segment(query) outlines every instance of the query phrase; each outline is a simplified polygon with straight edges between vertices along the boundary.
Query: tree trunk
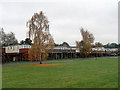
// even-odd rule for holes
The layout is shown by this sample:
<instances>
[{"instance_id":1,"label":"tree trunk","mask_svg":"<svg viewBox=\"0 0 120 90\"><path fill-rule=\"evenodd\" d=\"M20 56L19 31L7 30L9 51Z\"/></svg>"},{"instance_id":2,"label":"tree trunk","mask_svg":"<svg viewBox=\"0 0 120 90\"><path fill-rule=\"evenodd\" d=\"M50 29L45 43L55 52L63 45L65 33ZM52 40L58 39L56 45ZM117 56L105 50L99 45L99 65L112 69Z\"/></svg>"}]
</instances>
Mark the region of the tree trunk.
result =
<instances>
[{"instance_id":1,"label":"tree trunk","mask_svg":"<svg viewBox=\"0 0 120 90\"><path fill-rule=\"evenodd\" d=\"M40 55L40 64L42 64L41 57L41 52Z\"/></svg>"}]
</instances>

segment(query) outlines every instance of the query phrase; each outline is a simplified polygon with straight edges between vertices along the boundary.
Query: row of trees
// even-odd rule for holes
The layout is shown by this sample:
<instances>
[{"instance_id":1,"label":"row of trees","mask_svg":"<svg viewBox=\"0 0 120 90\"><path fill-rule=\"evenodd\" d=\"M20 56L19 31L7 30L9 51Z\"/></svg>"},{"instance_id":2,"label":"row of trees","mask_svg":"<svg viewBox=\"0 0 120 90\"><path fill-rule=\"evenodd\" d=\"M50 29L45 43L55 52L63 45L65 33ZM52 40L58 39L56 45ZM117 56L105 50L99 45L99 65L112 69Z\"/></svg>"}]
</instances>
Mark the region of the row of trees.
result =
<instances>
[{"instance_id":1,"label":"row of trees","mask_svg":"<svg viewBox=\"0 0 120 90\"><path fill-rule=\"evenodd\" d=\"M32 44L32 40L29 39L31 38L26 38L25 40L21 40L19 44L17 39L18 38L16 38L14 33L13 32L7 33L5 33L3 28L0 28L0 42L1 44L0 45L5 46L11 45L22 44L20 45L24 44L28 44L31 45ZM92 42L92 47L95 48L93 47L98 47L111 48L118 48L120 45L120 44L114 43L109 43L104 45L100 42L96 42L94 45ZM68 46L70 45L66 42L64 42L61 44L55 44L55 46L63 46L63 44L65 44ZM83 27L82 29L84 30ZM82 40L81 43L83 42Z\"/></svg>"},{"instance_id":2,"label":"row of trees","mask_svg":"<svg viewBox=\"0 0 120 90\"><path fill-rule=\"evenodd\" d=\"M56 44L55 42L55 46L63 46L70 47L70 45L66 42L61 43L63 44Z\"/></svg>"},{"instance_id":3,"label":"row of trees","mask_svg":"<svg viewBox=\"0 0 120 90\"><path fill-rule=\"evenodd\" d=\"M91 46L95 47L99 47L110 48L118 48L120 44L114 43L109 43L105 45L101 44L103 43L97 42L93 45Z\"/></svg>"}]
</instances>

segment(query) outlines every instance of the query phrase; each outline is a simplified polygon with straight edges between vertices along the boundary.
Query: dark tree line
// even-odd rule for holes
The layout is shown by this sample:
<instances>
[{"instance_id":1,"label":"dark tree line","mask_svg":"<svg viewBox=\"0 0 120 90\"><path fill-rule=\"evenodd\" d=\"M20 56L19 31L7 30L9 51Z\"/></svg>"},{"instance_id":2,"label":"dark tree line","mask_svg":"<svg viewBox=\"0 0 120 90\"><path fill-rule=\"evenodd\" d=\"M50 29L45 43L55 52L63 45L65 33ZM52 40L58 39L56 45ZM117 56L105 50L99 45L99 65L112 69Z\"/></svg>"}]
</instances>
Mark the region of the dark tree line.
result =
<instances>
[{"instance_id":1,"label":"dark tree line","mask_svg":"<svg viewBox=\"0 0 120 90\"><path fill-rule=\"evenodd\" d=\"M20 43L21 45L24 44L32 45L32 40L29 39L31 38L26 38L25 40L21 40Z\"/></svg>"},{"instance_id":2,"label":"dark tree line","mask_svg":"<svg viewBox=\"0 0 120 90\"><path fill-rule=\"evenodd\" d=\"M92 45L93 48L98 47L111 48L118 48L120 45L120 44L114 43L109 43L104 45L100 42L96 42L96 43Z\"/></svg>"},{"instance_id":3,"label":"dark tree line","mask_svg":"<svg viewBox=\"0 0 120 90\"><path fill-rule=\"evenodd\" d=\"M114 43L109 43L103 46L106 48L118 48L120 44Z\"/></svg>"},{"instance_id":4,"label":"dark tree line","mask_svg":"<svg viewBox=\"0 0 120 90\"><path fill-rule=\"evenodd\" d=\"M22 45L23 44L27 44L31 45L32 44L32 40L31 40L28 38L24 39L26 40L21 40L19 44L18 42L18 40L16 38L14 33L13 32L7 33L5 33L3 28L0 28L0 44L2 47L5 46L13 45L20 44Z\"/></svg>"},{"instance_id":5,"label":"dark tree line","mask_svg":"<svg viewBox=\"0 0 120 90\"><path fill-rule=\"evenodd\" d=\"M18 40L16 38L14 33L13 32L7 33L5 33L3 28L0 28L0 44L3 46L14 45L18 44Z\"/></svg>"},{"instance_id":6,"label":"dark tree line","mask_svg":"<svg viewBox=\"0 0 120 90\"><path fill-rule=\"evenodd\" d=\"M63 44L56 44L55 42L55 46L65 46L70 47L68 43L66 42L61 43Z\"/></svg>"}]
</instances>

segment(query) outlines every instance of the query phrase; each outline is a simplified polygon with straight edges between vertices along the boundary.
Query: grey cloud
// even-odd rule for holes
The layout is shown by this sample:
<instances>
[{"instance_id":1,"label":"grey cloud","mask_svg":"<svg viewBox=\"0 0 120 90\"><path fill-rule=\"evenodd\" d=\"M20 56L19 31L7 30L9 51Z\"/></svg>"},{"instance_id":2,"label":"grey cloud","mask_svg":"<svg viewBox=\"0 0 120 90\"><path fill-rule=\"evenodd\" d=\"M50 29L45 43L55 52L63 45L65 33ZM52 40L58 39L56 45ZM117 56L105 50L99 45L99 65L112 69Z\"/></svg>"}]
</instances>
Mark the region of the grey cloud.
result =
<instances>
[{"instance_id":1,"label":"grey cloud","mask_svg":"<svg viewBox=\"0 0 120 90\"><path fill-rule=\"evenodd\" d=\"M89 31L94 34L95 38L95 41L99 41L103 43L113 42L117 42L117 18L117 2L118 0L94 0L88 1L90 0L80 0L72 1L74 0L65 1L61 0L56 1L52 0L51 2L47 0L45 2L41 1L42 2L27 3L29 2L17 3L2 3L2 18L3 16L2 22L0 25L4 27L6 31L7 32L11 31L15 32L17 38L20 40L24 38L26 38L26 34L27 29L25 25L25 24L31 17L35 12L38 12L42 10L48 18L48 19L50 22L50 31L54 38L56 43L61 43L64 41L65 41L72 45L75 45L75 41L77 40L81 40L82 38L80 34L79 30L81 27L81 26ZM15 31L20 31L18 32Z\"/></svg>"}]
</instances>

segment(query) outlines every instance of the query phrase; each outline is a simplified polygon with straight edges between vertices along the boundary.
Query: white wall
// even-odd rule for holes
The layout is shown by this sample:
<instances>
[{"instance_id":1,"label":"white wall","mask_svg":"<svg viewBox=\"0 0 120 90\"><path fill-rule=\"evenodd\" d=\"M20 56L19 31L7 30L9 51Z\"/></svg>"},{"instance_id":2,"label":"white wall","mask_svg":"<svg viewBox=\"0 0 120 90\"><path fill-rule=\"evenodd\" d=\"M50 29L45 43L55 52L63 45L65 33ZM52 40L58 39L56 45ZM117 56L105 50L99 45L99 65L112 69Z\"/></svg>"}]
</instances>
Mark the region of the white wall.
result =
<instances>
[{"instance_id":1,"label":"white wall","mask_svg":"<svg viewBox=\"0 0 120 90\"><path fill-rule=\"evenodd\" d=\"M8 53L19 53L19 49L30 48L32 46L28 45L11 45L13 46L9 46L5 47L5 52Z\"/></svg>"}]
</instances>

